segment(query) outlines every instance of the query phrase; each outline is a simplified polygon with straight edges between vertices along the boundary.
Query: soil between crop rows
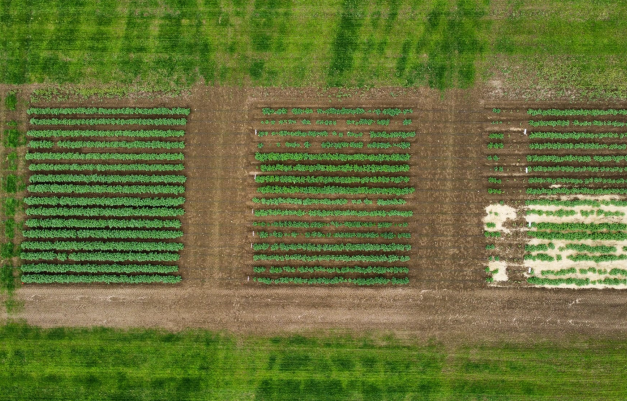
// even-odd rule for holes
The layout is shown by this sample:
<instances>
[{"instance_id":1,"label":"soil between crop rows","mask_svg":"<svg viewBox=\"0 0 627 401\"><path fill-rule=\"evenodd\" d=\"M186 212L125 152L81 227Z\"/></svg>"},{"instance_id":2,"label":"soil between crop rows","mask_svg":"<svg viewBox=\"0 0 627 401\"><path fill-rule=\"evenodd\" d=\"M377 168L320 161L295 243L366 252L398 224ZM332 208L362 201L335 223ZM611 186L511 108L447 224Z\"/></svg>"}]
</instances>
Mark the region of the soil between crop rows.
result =
<instances>
[{"instance_id":1,"label":"soil between crop rows","mask_svg":"<svg viewBox=\"0 0 627 401\"><path fill-rule=\"evenodd\" d=\"M179 262L183 283L176 285L69 285L27 286L17 292L25 307L16 317L41 326L84 326L101 325L119 327L140 326L179 329L197 327L252 332L302 331L325 329L390 330L399 333L418 333L421 337L455 338L471 336L487 340L501 338L525 340L540 335L556 337L579 333L614 335L626 329L627 295L618 291L580 291L519 288L488 288L484 279L485 241L482 222L487 204L497 199L526 199L524 194L487 198L486 132L499 129L488 121L492 107L521 108L516 117L525 122L528 103L486 105L479 92L450 92L443 101L439 93L422 91L392 98L387 91L370 91L364 96L330 102L314 90L239 89L196 87L189 96L177 99L140 100L135 102L106 100L93 103L101 107L145 106L191 107L185 138L186 212L182 219L185 249ZM416 192L407 198L406 208L414 212L407 229L412 232L408 286L389 288L298 286L271 287L247 281L252 271L252 197L257 195L252 172L254 123L260 107L297 107L306 105L324 107L413 107L415 137L412 141L409 179ZM77 105L73 102L50 103L33 105L39 107ZM520 155L527 151L521 142ZM342 130L340 125L326 130ZM517 160L516 152L507 157Z\"/></svg>"}]
</instances>

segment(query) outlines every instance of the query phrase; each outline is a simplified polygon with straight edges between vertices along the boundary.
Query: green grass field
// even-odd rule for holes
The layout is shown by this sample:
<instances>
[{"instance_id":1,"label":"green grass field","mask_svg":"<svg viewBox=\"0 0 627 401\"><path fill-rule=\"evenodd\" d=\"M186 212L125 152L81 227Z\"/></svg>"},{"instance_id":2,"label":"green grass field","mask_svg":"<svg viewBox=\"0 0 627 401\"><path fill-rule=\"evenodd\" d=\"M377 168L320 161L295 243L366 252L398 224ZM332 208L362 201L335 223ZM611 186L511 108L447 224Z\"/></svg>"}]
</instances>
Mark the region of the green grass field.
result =
<instances>
[{"instance_id":1,"label":"green grass field","mask_svg":"<svg viewBox=\"0 0 627 401\"><path fill-rule=\"evenodd\" d=\"M44 329L9 324L0 328L0 396L4 400L96 399L101 400L332 400L343 399L366 400L491 400L624 399L627 395L627 341L605 341L542 343L531 346L504 344L447 347L435 344L410 344L388 337L364 337L328 336L308 338L299 336L271 337L241 337L201 331L174 333L141 330L121 331L99 328L93 330L60 328Z\"/></svg>"},{"instance_id":2,"label":"green grass field","mask_svg":"<svg viewBox=\"0 0 627 401\"><path fill-rule=\"evenodd\" d=\"M557 0L386 0L366 2L354 0L205 0L88 1L82 0L2 0L0 8L0 81L13 84L41 82L127 84L132 82L159 88L186 87L201 79L208 83L226 85L297 86L430 86L435 88L470 87L477 81L500 77L508 90L529 89L578 90L589 95L611 92L620 96L626 90L625 69L627 65L627 3L617 1Z\"/></svg>"}]
</instances>

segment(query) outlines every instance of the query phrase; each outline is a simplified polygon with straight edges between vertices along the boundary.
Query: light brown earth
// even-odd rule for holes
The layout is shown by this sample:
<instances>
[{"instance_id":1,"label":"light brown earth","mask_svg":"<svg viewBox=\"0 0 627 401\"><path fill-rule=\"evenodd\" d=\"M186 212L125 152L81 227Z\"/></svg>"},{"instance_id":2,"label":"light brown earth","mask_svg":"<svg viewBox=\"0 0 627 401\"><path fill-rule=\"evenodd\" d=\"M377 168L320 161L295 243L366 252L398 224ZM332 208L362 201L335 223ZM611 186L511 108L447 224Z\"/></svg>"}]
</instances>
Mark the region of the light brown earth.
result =
<instances>
[{"instance_id":1,"label":"light brown earth","mask_svg":"<svg viewBox=\"0 0 627 401\"><path fill-rule=\"evenodd\" d=\"M180 263L184 282L176 286L32 285L19 289L16 296L23 301L23 309L13 317L44 327L59 326L160 327L168 329L203 328L249 333L306 332L325 330L389 331L401 336L417 336L422 338L532 341L583 334L589 336L618 336L627 329L627 292L612 290L579 290L488 287L484 281L485 242L482 232L486 206L496 199L485 199L487 168L485 161L486 130L496 130L487 120L492 108L509 105L484 102L480 92L448 92L444 97L433 91L391 88L354 93L352 97L339 99L334 94L310 90L244 89L196 87L190 95L177 99L100 102L109 106L144 106L167 105L192 107L186 139L187 202L184 223L186 249ZM413 235L409 286L396 288L268 286L246 281L252 270L250 200L254 186L250 174L253 156L251 115L256 109L265 106L304 106L386 106L413 107L418 135L412 145L412 184L416 187L414 217L409 223ZM521 107L516 117L525 122L524 103L510 103L509 107Z\"/></svg>"}]
</instances>

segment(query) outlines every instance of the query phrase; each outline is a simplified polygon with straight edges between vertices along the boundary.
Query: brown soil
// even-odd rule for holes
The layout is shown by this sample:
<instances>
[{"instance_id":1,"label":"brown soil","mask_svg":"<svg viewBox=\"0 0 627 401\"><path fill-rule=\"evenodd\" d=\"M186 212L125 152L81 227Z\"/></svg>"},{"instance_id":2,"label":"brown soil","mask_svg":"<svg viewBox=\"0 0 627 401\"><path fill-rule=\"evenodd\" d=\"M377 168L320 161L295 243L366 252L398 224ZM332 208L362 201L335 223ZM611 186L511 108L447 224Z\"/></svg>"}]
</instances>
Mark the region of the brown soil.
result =
<instances>
[{"instance_id":1,"label":"brown soil","mask_svg":"<svg viewBox=\"0 0 627 401\"><path fill-rule=\"evenodd\" d=\"M489 164L485 162L487 131L497 132L501 126L489 124L492 107L519 107L520 112L511 115L525 122L528 103L485 104L480 92L450 91L443 99L438 92L390 88L352 93L352 97L339 99L330 91L198 87L190 94L178 99L93 101L104 106L191 106L186 137L186 212L183 221L185 247L180 264L184 281L176 286L28 285L17 292L25 307L15 317L46 327L60 326L161 327L176 330L195 327L251 333L301 332L340 329L393 331L399 335L442 339L502 339L522 341L576 335L617 335L627 329L627 293L618 291L570 290L503 287L490 289L485 283L485 240L482 233L486 206L503 198L523 200L524 196L486 197ZM395 288L268 286L247 281L252 272L251 196L254 188L251 163L254 151L252 119L263 106L308 107L393 106L413 108L417 136L412 142L412 182L417 192L409 198L414 212L409 228L413 234L409 286Z\"/></svg>"}]
</instances>

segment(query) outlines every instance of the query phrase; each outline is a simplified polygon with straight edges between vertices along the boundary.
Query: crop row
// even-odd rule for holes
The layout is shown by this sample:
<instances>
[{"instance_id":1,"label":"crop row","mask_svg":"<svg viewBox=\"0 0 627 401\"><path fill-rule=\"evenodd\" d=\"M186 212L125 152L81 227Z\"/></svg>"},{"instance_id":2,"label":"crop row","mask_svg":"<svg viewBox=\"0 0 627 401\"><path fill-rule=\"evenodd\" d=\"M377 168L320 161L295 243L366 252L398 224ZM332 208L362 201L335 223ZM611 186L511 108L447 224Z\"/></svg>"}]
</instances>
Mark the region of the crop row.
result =
<instances>
[{"instance_id":1,"label":"crop row","mask_svg":"<svg viewBox=\"0 0 627 401\"><path fill-rule=\"evenodd\" d=\"M32 107L27 109L27 114L44 115L57 115L80 114L109 115L119 114L134 115L190 115L190 108L167 108L163 107L153 108L97 108L93 107L87 108L83 107L69 108L36 108Z\"/></svg>"},{"instance_id":2,"label":"crop row","mask_svg":"<svg viewBox=\"0 0 627 401\"><path fill-rule=\"evenodd\" d=\"M395 153L389 154L353 154L331 153L318 153L314 154L310 153L278 153L274 152L268 153L263 153L257 152L255 155L255 159L261 162L278 161L301 161L305 160L316 161L370 161L379 162L394 161L407 162L410 158L410 154L399 154Z\"/></svg>"},{"instance_id":3,"label":"crop row","mask_svg":"<svg viewBox=\"0 0 627 401\"><path fill-rule=\"evenodd\" d=\"M399 184L409 182L409 177L405 176L395 176L391 177L387 176L369 176L365 177L349 176L303 176L281 175L257 175L255 179L256 183L273 183L271 182L298 184L328 184L332 183L345 184L358 184L381 183L390 183Z\"/></svg>"},{"instance_id":4,"label":"crop row","mask_svg":"<svg viewBox=\"0 0 627 401\"><path fill-rule=\"evenodd\" d=\"M58 253L51 251L26 252L22 251L19 257L23 260L55 260L64 261L68 260L80 262L84 261L95 262L174 262L178 261L180 257L178 253L152 252L100 252L70 253Z\"/></svg>"},{"instance_id":5,"label":"crop row","mask_svg":"<svg viewBox=\"0 0 627 401\"><path fill-rule=\"evenodd\" d=\"M122 185L85 185L63 184L35 184L27 186L27 191L35 193L76 193L80 194L91 193L108 193L131 194L182 194L185 190L185 186L167 185L130 185L126 186Z\"/></svg>"},{"instance_id":6,"label":"crop row","mask_svg":"<svg viewBox=\"0 0 627 401\"><path fill-rule=\"evenodd\" d=\"M337 165L313 164L314 165L300 164L293 165L277 164L262 164L260 168L262 172L269 172L276 171L289 172L293 171L300 172L316 172L320 171L329 172L370 172L368 173L381 172L393 173L402 172L408 172L410 168L408 164L392 165L380 165L376 164L364 165L351 164Z\"/></svg>"},{"instance_id":7,"label":"crop row","mask_svg":"<svg viewBox=\"0 0 627 401\"><path fill-rule=\"evenodd\" d=\"M618 163L627 160L627 156L623 155L617 156L618 155L607 156L593 155L595 156L585 155L566 155L562 156L554 155L527 155L527 162L552 162L556 163L567 162L590 162L594 161L599 162L614 162Z\"/></svg>"},{"instance_id":8,"label":"crop row","mask_svg":"<svg viewBox=\"0 0 627 401\"><path fill-rule=\"evenodd\" d=\"M79 219L51 218L43 219L31 218L26 221L27 226L32 229L39 228L87 228L91 229L106 228L112 229L117 228L131 228L135 229L144 228L156 229L167 228L173 228L178 229L182 226L179 220L136 219ZM34 208L28 208L27 213L31 210ZM121 210L119 209L109 209L112 210ZM161 209L164 210L171 210L169 209Z\"/></svg>"},{"instance_id":9,"label":"crop row","mask_svg":"<svg viewBox=\"0 0 627 401\"><path fill-rule=\"evenodd\" d=\"M605 126L622 127L627 126L627 122L615 121L602 121L598 120L590 121L580 121L576 120L572 121L564 120L538 121L530 120L529 124L534 127L548 126L557 127L564 127L572 125L575 126Z\"/></svg>"},{"instance_id":10,"label":"crop row","mask_svg":"<svg viewBox=\"0 0 627 401\"><path fill-rule=\"evenodd\" d=\"M411 258L408 256L388 255L347 255L325 254L314 255L294 254L253 254L253 261L280 261L282 262L291 260L309 262L318 262L322 261L331 262L380 262L387 263L408 262Z\"/></svg>"},{"instance_id":11,"label":"crop row","mask_svg":"<svg viewBox=\"0 0 627 401\"><path fill-rule=\"evenodd\" d=\"M258 192L266 194L330 194L347 195L345 194L358 195L362 194L371 195L392 195L401 196L410 194L414 192L416 188L410 187L405 187L401 188L395 187L349 187L335 186L313 187L283 186L261 186L257 188Z\"/></svg>"},{"instance_id":12,"label":"crop row","mask_svg":"<svg viewBox=\"0 0 627 401\"><path fill-rule=\"evenodd\" d=\"M627 232L585 232L581 231L575 232L537 231L527 231L527 236L534 238L546 240L569 240L573 241L590 240L601 241L616 240L618 241L627 240Z\"/></svg>"},{"instance_id":13,"label":"crop row","mask_svg":"<svg viewBox=\"0 0 627 401\"><path fill-rule=\"evenodd\" d=\"M614 246L607 246L601 245L597 246L593 246L585 244L570 243L565 246L559 248L560 251L569 250L574 250L578 252L601 253L612 253L617 252L617 248Z\"/></svg>"},{"instance_id":14,"label":"crop row","mask_svg":"<svg viewBox=\"0 0 627 401\"><path fill-rule=\"evenodd\" d=\"M277 198L256 198L256 197L251 200L255 203L260 203L266 205L292 204L299 205L345 205L349 203L349 201L353 204L358 204L363 202L361 200L335 199L330 199L326 198L322 199L316 198L285 198L281 197ZM376 204L381 206L394 205L403 205L407 203L404 199L378 199ZM375 202L366 198L363 203L367 205L371 205Z\"/></svg>"},{"instance_id":15,"label":"crop row","mask_svg":"<svg viewBox=\"0 0 627 401\"><path fill-rule=\"evenodd\" d=\"M558 217L560 218L564 217L573 216L577 213L576 212L575 210L560 209L553 211L542 210L536 209L528 209L526 212L527 215L552 216Z\"/></svg>"},{"instance_id":16,"label":"crop row","mask_svg":"<svg viewBox=\"0 0 627 401\"><path fill-rule=\"evenodd\" d=\"M583 179L575 178L560 177L556 178L540 177L532 177L527 180L531 184L539 184L543 183L558 184L623 184L627 183L627 179L622 178L616 179L593 177L595 178L587 178Z\"/></svg>"},{"instance_id":17,"label":"crop row","mask_svg":"<svg viewBox=\"0 0 627 401\"><path fill-rule=\"evenodd\" d=\"M79 148L120 148L137 149L141 148L152 149L183 149L185 146L183 141L71 141L59 140L56 144L57 147L64 148L78 149ZM55 145L53 141L45 140L32 140L28 142L28 147L36 149L51 148Z\"/></svg>"},{"instance_id":18,"label":"crop row","mask_svg":"<svg viewBox=\"0 0 627 401\"><path fill-rule=\"evenodd\" d=\"M67 153L45 152L27 152L25 156L25 160L111 160L132 161L136 160L151 161L163 160L176 161L183 160L185 156L181 153L141 153L137 154L119 153Z\"/></svg>"},{"instance_id":19,"label":"crop row","mask_svg":"<svg viewBox=\"0 0 627 401\"><path fill-rule=\"evenodd\" d=\"M405 285L409 283L409 278L393 278L389 279L384 277L366 278L348 278L340 276L337 276L332 278L311 278L289 277L271 278L253 277L253 281L270 285L271 284L300 284L317 285L321 284L330 285L346 283L354 284L359 286L382 285L390 284L397 285Z\"/></svg>"},{"instance_id":20,"label":"crop row","mask_svg":"<svg viewBox=\"0 0 627 401\"><path fill-rule=\"evenodd\" d=\"M29 130L26 134L28 137L39 138L68 137L150 137L184 137L185 131L183 130Z\"/></svg>"},{"instance_id":21,"label":"crop row","mask_svg":"<svg viewBox=\"0 0 627 401\"><path fill-rule=\"evenodd\" d=\"M303 221L277 221L271 222L255 221L252 226L259 227L270 227L293 228L319 228L332 227L339 228L337 227L360 228L378 228L405 227L409 226L407 222L400 223L384 222L352 221L337 221L325 222Z\"/></svg>"},{"instance_id":22,"label":"crop row","mask_svg":"<svg viewBox=\"0 0 627 401\"><path fill-rule=\"evenodd\" d=\"M590 143L530 143L528 147L532 150L542 150L546 149L555 150L568 150L575 149L598 150L623 150L627 149L627 144L612 144Z\"/></svg>"},{"instance_id":23,"label":"crop row","mask_svg":"<svg viewBox=\"0 0 627 401\"><path fill-rule=\"evenodd\" d=\"M557 194L566 195L580 194L593 195L625 194L627 194L627 188L599 188L577 187L572 188L527 188L526 193L532 195L559 195Z\"/></svg>"},{"instance_id":24,"label":"crop row","mask_svg":"<svg viewBox=\"0 0 627 401\"><path fill-rule=\"evenodd\" d=\"M623 285L627 284L627 279L622 279L605 277L605 278L597 280L591 280L588 278L554 278L556 279L547 278L529 277L527 281L531 284L538 285L548 285L552 286L563 285L567 285L586 286L595 284L602 285L612 286L619 285Z\"/></svg>"},{"instance_id":25,"label":"crop row","mask_svg":"<svg viewBox=\"0 0 627 401\"><path fill-rule=\"evenodd\" d=\"M333 267L315 266L299 266L295 267L291 266L284 266L280 267L270 266L257 266L252 269L256 273L260 273L269 272L270 274L283 273L293 273L297 272L302 273L349 273L370 274L405 273L409 273L409 268L405 267L391 266L392 267L376 266L369 266L365 267L355 266Z\"/></svg>"},{"instance_id":26,"label":"crop row","mask_svg":"<svg viewBox=\"0 0 627 401\"><path fill-rule=\"evenodd\" d=\"M141 265L133 264L66 264L44 263L38 263L34 264L25 264L19 267L23 273L65 273L69 272L82 273L160 273L164 274L177 272L178 266L142 264Z\"/></svg>"},{"instance_id":27,"label":"crop row","mask_svg":"<svg viewBox=\"0 0 627 401\"><path fill-rule=\"evenodd\" d=\"M371 114L395 116L402 114L412 114L413 109L386 108L384 109L371 109L367 110L362 108L339 108L330 107L332 108L323 109L319 108L315 110L317 114L330 115L353 115L369 113ZM288 113L288 108L282 108L274 109L270 108L262 108L262 115L284 115ZM314 110L310 108L292 108L291 111L293 115L313 114Z\"/></svg>"},{"instance_id":28,"label":"crop row","mask_svg":"<svg viewBox=\"0 0 627 401\"><path fill-rule=\"evenodd\" d=\"M253 214L257 217L278 216L299 216L324 217L335 216L370 217L411 217L414 213L411 211L387 210L364 211L356 210L318 210L316 209L303 211L302 210L270 209L255 209Z\"/></svg>"},{"instance_id":29,"label":"crop row","mask_svg":"<svg viewBox=\"0 0 627 401\"><path fill-rule=\"evenodd\" d=\"M40 163L38 164L30 164L28 168L32 171L98 171L102 172L107 171L152 171L156 172L175 171L180 171L184 169L184 164L58 164Z\"/></svg>"},{"instance_id":30,"label":"crop row","mask_svg":"<svg viewBox=\"0 0 627 401\"><path fill-rule=\"evenodd\" d=\"M114 206L143 207L154 206L152 207L177 206L182 205L185 201L185 197L171 198L146 198L124 197L25 197L24 202L30 206Z\"/></svg>"},{"instance_id":31,"label":"crop row","mask_svg":"<svg viewBox=\"0 0 627 401\"><path fill-rule=\"evenodd\" d=\"M257 231L256 234L261 238L266 238L273 237L278 238L289 237L296 238L299 236L303 236L306 238L370 238L397 239L395 238L404 239L411 239L411 233L404 233L384 232L380 233L374 232L343 232L325 233L316 231L299 233L297 232L287 232L275 231L271 232L261 231Z\"/></svg>"},{"instance_id":32,"label":"crop row","mask_svg":"<svg viewBox=\"0 0 627 401\"><path fill-rule=\"evenodd\" d=\"M93 229L86 230L64 229L36 229L32 230L25 230L22 235L26 238L42 238L46 239L59 238L66 238L85 239L89 238L112 239L175 239L183 236L183 231L177 231L143 230L115 230L105 229L101 230Z\"/></svg>"},{"instance_id":33,"label":"crop row","mask_svg":"<svg viewBox=\"0 0 627 401\"><path fill-rule=\"evenodd\" d=\"M350 243L342 244L325 244L303 243L257 243L253 244L253 251L295 251L318 252L353 252L357 251L374 252L382 252L411 251L411 245L401 244L380 244L364 243L354 244Z\"/></svg>"},{"instance_id":34,"label":"crop row","mask_svg":"<svg viewBox=\"0 0 627 401\"><path fill-rule=\"evenodd\" d=\"M535 116L593 116L616 115L627 115L627 109L608 109L604 110L600 109L528 109L528 114Z\"/></svg>"},{"instance_id":35,"label":"crop row","mask_svg":"<svg viewBox=\"0 0 627 401\"><path fill-rule=\"evenodd\" d=\"M554 230L558 231L575 230L584 230L594 232L609 230L615 230L613 231L623 230L627 230L627 224L619 223L562 223L540 222L535 223L531 223L531 227L537 228L539 230Z\"/></svg>"},{"instance_id":36,"label":"crop row","mask_svg":"<svg viewBox=\"0 0 627 401\"><path fill-rule=\"evenodd\" d=\"M146 119L129 119L107 118L77 119L62 119L52 118L48 119L44 118L31 118L29 122L34 125L113 125L165 125L169 126L178 125L186 125L186 118L168 118Z\"/></svg>"},{"instance_id":37,"label":"crop row","mask_svg":"<svg viewBox=\"0 0 627 401\"><path fill-rule=\"evenodd\" d=\"M585 254L573 254L566 257L574 262L587 262L591 261L596 263L605 262L611 262L618 261L627 260L627 254L614 255L614 254L591 255Z\"/></svg>"},{"instance_id":38,"label":"crop row","mask_svg":"<svg viewBox=\"0 0 627 401\"><path fill-rule=\"evenodd\" d=\"M612 206L623 207L627 206L627 200L618 200L614 199L610 200L578 199L574 200L566 200L544 199L530 199L525 201L526 206L562 206L566 207L587 206L595 207L608 206Z\"/></svg>"},{"instance_id":39,"label":"crop row","mask_svg":"<svg viewBox=\"0 0 627 401\"><path fill-rule=\"evenodd\" d=\"M162 183L169 184L173 183L182 184L186 182L186 177L182 175L110 175L92 174L88 175L76 174L34 174L29 179L29 183L48 183L71 182L100 183L128 183L132 182L143 183Z\"/></svg>"},{"instance_id":40,"label":"crop row","mask_svg":"<svg viewBox=\"0 0 627 401\"><path fill-rule=\"evenodd\" d=\"M24 241L21 245L22 250L44 250L67 251L133 251L137 252L150 251L169 251L174 252L183 250L185 246L181 243L151 242L123 242L83 241Z\"/></svg>"},{"instance_id":41,"label":"crop row","mask_svg":"<svg viewBox=\"0 0 627 401\"><path fill-rule=\"evenodd\" d=\"M574 140L587 139L603 139L607 138L612 139L620 139L627 138L627 134L623 133L599 133L577 132L530 132L528 136L530 140L531 139L558 139L569 140L576 139Z\"/></svg>"},{"instance_id":42,"label":"crop row","mask_svg":"<svg viewBox=\"0 0 627 401\"><path fill-rule=\"evenodd\" d=\"M622 173L627 172L627 169L622 167L610 167L582 166L529 166L528 169L529 172L586 172L609 173Z\"/></svg>"},{"instance_id":43,"label":"crop row","mask_svg":"<svg viewBox=\"0 0 627 401\"><path fill-rule=\"evenodd\" d=\"M21 281L26 284L45 284L60 283L64 284L77 283L94 283L117 284L138 284L159 283L174 284L181 281L181 276L150 275L119 276L113 275L54 275L32 274L26 274L21 277Z\"/></svg>"},{"instance_id":44,"label":"crop row","mask_svg":"<svg viewBox=\"0 0 627 401\"><path fill-rule=\"evenodd\" d=\"M30 207L26 209L26 214L30 216L77 216L100 217L125 217L138 216L161 217L175 217L184 215L184 209L180 208L80 208L44 207Z\"/></svg>"}]
</instances>

